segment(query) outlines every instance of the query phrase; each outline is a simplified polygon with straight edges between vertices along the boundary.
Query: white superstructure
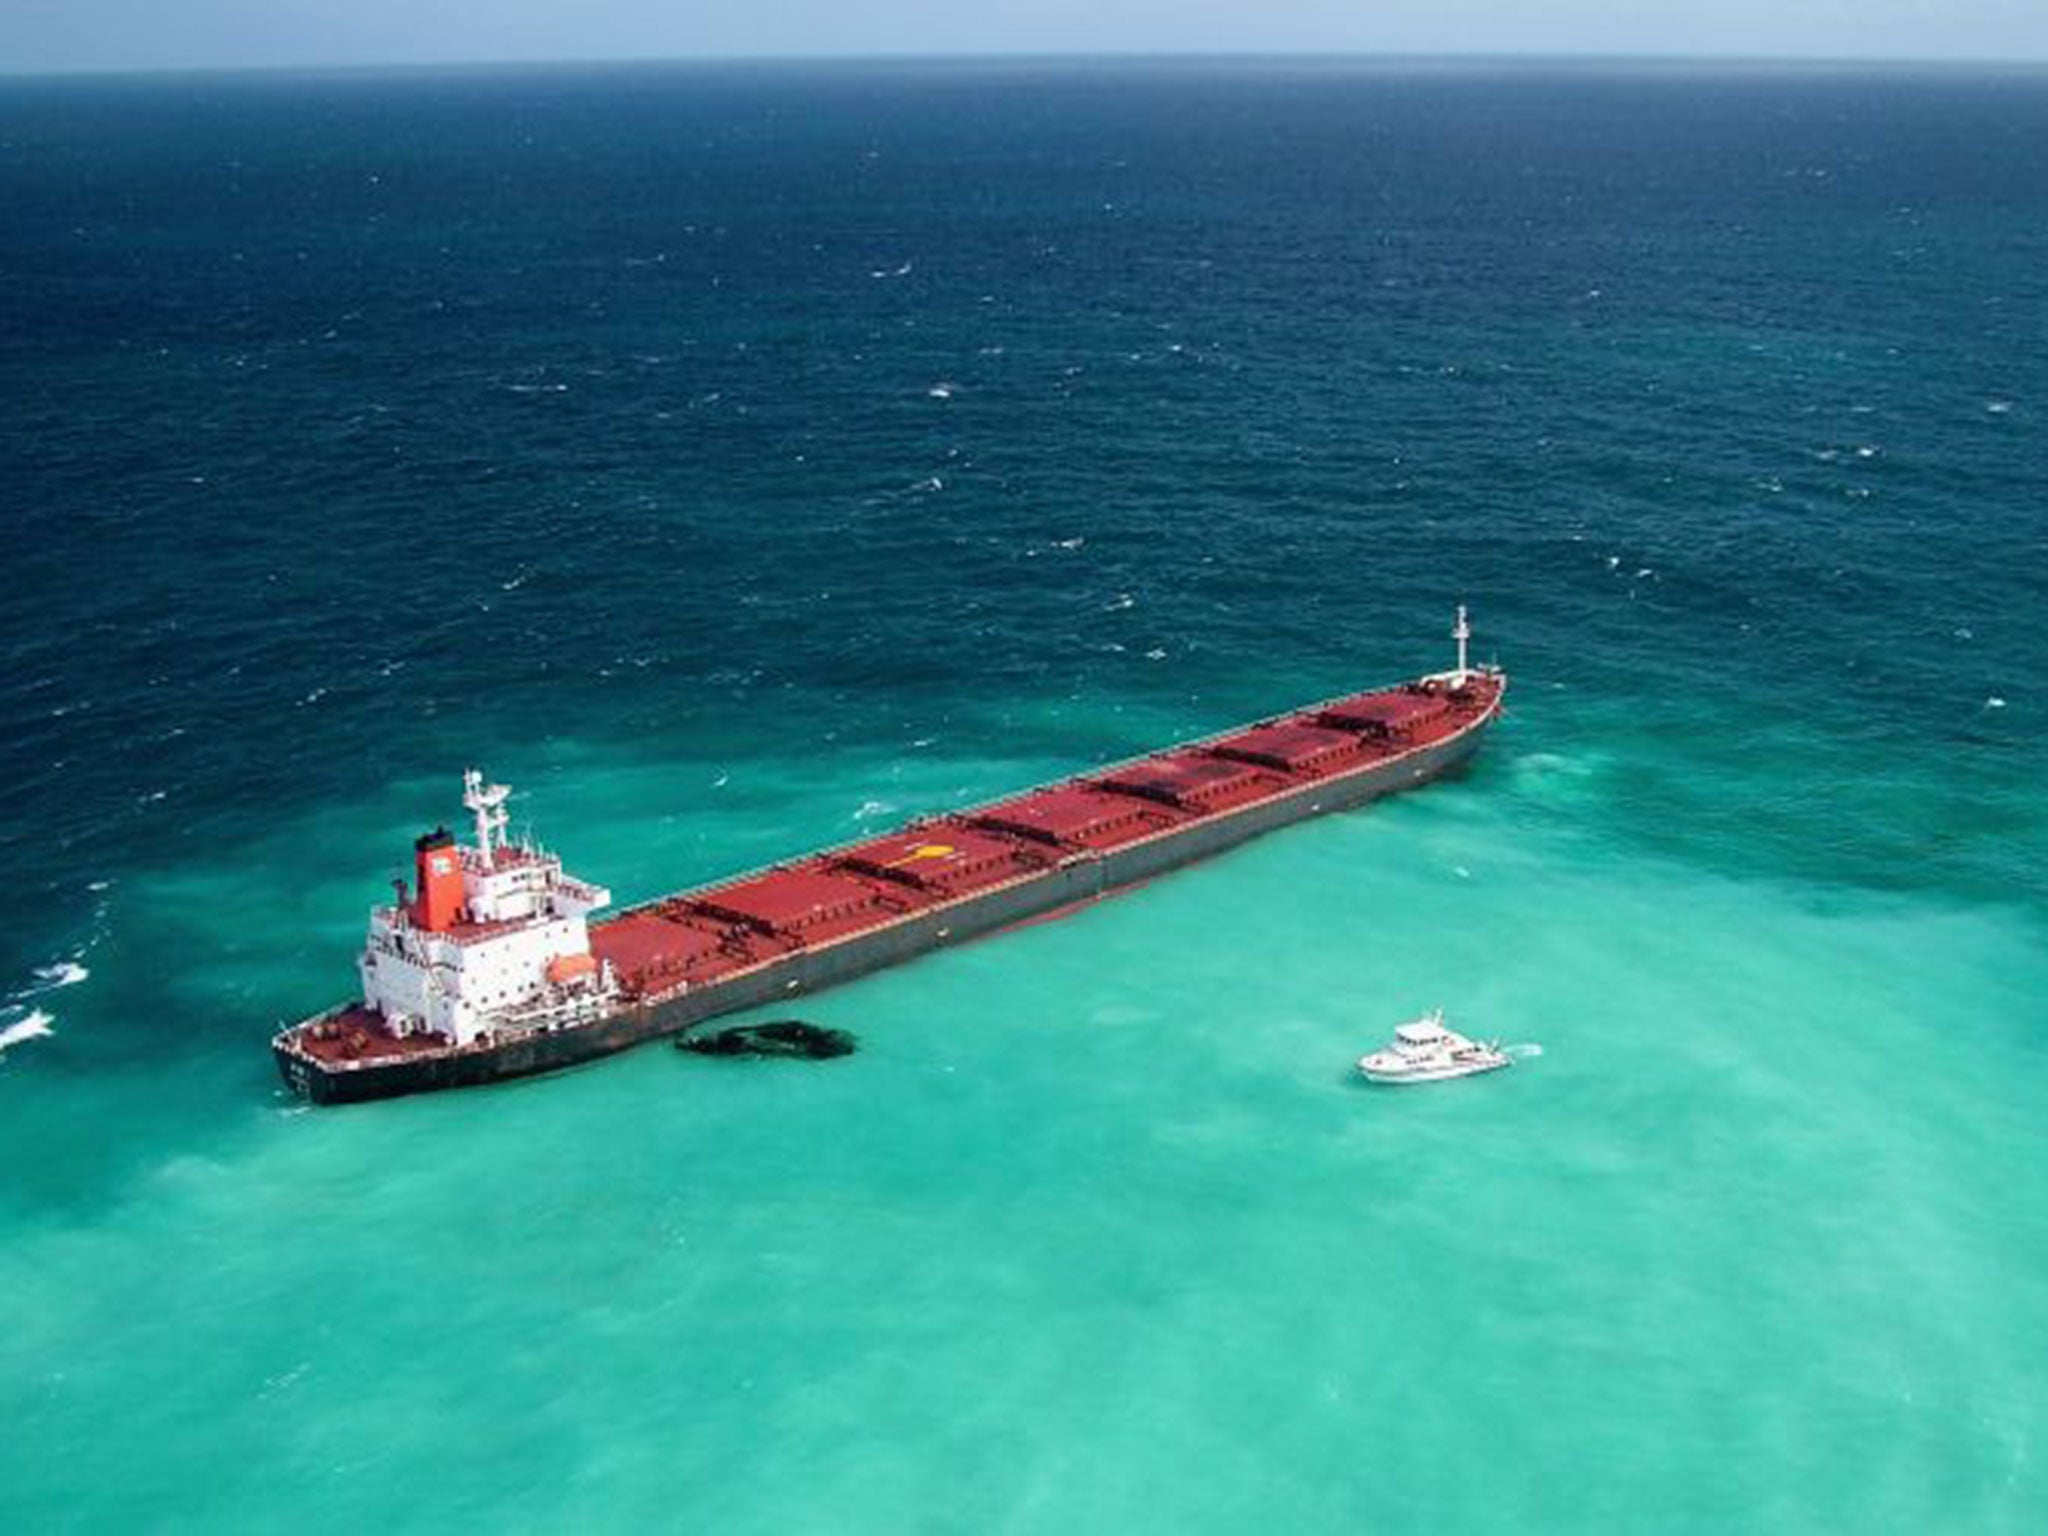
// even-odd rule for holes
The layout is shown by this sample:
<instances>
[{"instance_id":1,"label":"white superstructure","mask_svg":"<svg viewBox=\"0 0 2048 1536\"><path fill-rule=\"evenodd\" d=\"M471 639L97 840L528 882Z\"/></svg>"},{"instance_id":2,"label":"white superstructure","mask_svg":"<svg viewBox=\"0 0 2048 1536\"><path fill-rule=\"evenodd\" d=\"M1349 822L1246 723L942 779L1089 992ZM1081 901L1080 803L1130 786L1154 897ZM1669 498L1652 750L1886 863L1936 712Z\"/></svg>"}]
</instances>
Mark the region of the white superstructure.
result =
<instances>
[{"instance_id":1,"label":"white superstructure","mask_svg":"<svg viewBox=\"0 0 2048 1536\"><path fill-rule=\"evenodd\" d=\"M516 1032L556 1029L597 1018L617 991L610 969L590 952L587 914L610 903L610 891L567 875L558 857L535 847L505 841L507 786L486 784L474 769L465 774L464 804L475 814L477 844L463 847L443 829L416 843L416 887L410 898L400 880L396 902L372 909L368 937L360 963L364 1001L394 1035L433 1034L459 1046Z\"/></svg>"},{"instance_id":2,"label":"white superstructure","mask_svg":"<svg viewBox=\"0 0 2048 1536\"><path fill-rule=\"evenodd\" d=\"M1510 1065L1513 1059L1496 1045L1478 1043L1448 1028L1441 1008L1397 1027L1391 1044L1358 1060L1359 1071L1372 1082L1394 1084L1436 1081L1492 1070Z\"/></svg>"}]
</instances>

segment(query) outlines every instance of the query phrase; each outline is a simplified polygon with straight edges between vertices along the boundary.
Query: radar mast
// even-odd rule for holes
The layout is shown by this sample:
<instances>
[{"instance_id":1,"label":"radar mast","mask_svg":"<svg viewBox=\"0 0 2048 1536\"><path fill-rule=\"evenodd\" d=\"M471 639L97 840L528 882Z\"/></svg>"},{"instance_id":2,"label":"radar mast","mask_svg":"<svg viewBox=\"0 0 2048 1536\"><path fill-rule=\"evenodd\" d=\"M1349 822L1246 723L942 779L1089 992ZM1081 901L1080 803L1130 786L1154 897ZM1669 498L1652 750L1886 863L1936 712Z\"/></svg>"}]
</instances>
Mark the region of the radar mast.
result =
<instances>
[{"instance_id":1,"label":"radar mast","mask_svg":"<svg viewBox=\"0 0 2048 1536\"><path fill-rule=\"evenodd\" d=\"M502 804L510 794L509 786L498 784L485 785L480 770L465 769L463 803L475 814L478 852L484 871L491 871L495 866L493 834L498 833L498 845L502 844L509 817Z\"/></svg>"}]
</instances>

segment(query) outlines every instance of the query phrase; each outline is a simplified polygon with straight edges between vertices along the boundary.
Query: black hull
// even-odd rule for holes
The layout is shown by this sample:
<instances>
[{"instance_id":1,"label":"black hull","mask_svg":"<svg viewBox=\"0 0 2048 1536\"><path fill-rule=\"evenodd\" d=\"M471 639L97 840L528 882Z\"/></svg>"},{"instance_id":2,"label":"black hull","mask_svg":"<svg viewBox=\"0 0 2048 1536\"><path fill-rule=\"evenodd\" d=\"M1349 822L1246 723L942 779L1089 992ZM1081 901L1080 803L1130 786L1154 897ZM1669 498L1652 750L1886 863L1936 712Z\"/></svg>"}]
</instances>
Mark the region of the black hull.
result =
<instances>
[{"instance_id":1,"label":"black hull","mask_svg":"<svg viewBox=\"0 0 2048 1536\"><path fill-rule=\"evenodd\" d=\"M437 1089L480 1085L578 1065L651 1040L670 1036L712 1017L796 997L1083 902L1214 855L1264 833L1322 814L1351 808L1454 772L1477 750L1491 713L1449 739L1354 774L1313 783L1223 817L1192 823L1099 856L1077 857L1037 875L811 950L786 954L746 971L662 1000L628 1005L598 1023L503 1042L333 1067L294 1051L282 1036L273 1048L280 1072L290 1089L320 1104L355 1102Z\"/></svg>"}]
</instances>

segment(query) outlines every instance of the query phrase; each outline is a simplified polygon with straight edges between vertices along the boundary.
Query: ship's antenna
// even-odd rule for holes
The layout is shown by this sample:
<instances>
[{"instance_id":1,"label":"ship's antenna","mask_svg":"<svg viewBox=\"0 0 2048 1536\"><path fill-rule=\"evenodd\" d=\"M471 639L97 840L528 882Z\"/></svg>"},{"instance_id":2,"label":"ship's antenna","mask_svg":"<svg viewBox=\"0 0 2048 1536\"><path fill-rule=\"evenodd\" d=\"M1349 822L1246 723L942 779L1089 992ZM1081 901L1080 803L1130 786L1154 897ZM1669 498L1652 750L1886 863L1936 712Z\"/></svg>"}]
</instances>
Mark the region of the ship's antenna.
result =
<instances>
[{"instance_id":1,"label":"ship's antenna","mask_svg":"<svg viewBox=\"0 0 2048 1536\"><path fill-rule=\"evenodd\" d=\"M1457 642L1457 664L1452 684L1456 687L1463 687L1469 679L1468 654L1468 645L1471 635L1466 606L1459 603L1456 612L1456 622L1451 636Z\"/></svg>"},{"instance_id":2,"label":"ship's antenna","mask_svg":"<svg viewBox=\"0 0 2048 1536\"><path fill-rule=\"evenodd\" d=\"M472 768L464 772L464 805L475 813L478 850L483 868L488 871L494 868L493 833L500 834L499 843L510 819L502 805L510 793L509 787L501 784L485 785L480 771Z\"/></svg>"}]
</instances>

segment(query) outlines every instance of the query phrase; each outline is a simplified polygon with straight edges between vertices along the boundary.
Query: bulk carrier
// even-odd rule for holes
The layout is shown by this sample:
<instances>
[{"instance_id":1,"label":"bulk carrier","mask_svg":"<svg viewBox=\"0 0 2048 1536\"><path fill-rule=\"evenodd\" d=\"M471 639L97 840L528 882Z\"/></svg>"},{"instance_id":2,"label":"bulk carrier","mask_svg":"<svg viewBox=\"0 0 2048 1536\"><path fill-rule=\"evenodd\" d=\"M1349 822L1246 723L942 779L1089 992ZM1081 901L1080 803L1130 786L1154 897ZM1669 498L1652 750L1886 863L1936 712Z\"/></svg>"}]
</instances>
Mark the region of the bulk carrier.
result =
<instances>
[{"instance_id":1,"label":"bulk carrier","mask_svg":"<svg viewBox=\"0 0 2048 1536\"><path fill-rule=\"evenodd\" d=\"M1384 689L1339 698L1075 777L996 803L914 821L897 831L642 904L594 923L610 892L567 874L556 855L506 839L508 789L468 771L463 802L474 817L475 844L463 846L444 828L417 839L413 887L399 880L393 902L373 908L360 967L362 997L281 1031L272 1050L286 1085L317 1103L349 1102L495 1081L569 1066L690 1027L717 1014L787 999L1136 884L1306 817L1344 809L1436 778L1464 763L1501 709L1507 678L1498 668L1468 666L1469 623L1458 609L1456 668Z\"/></svg>"}]
</instances>

